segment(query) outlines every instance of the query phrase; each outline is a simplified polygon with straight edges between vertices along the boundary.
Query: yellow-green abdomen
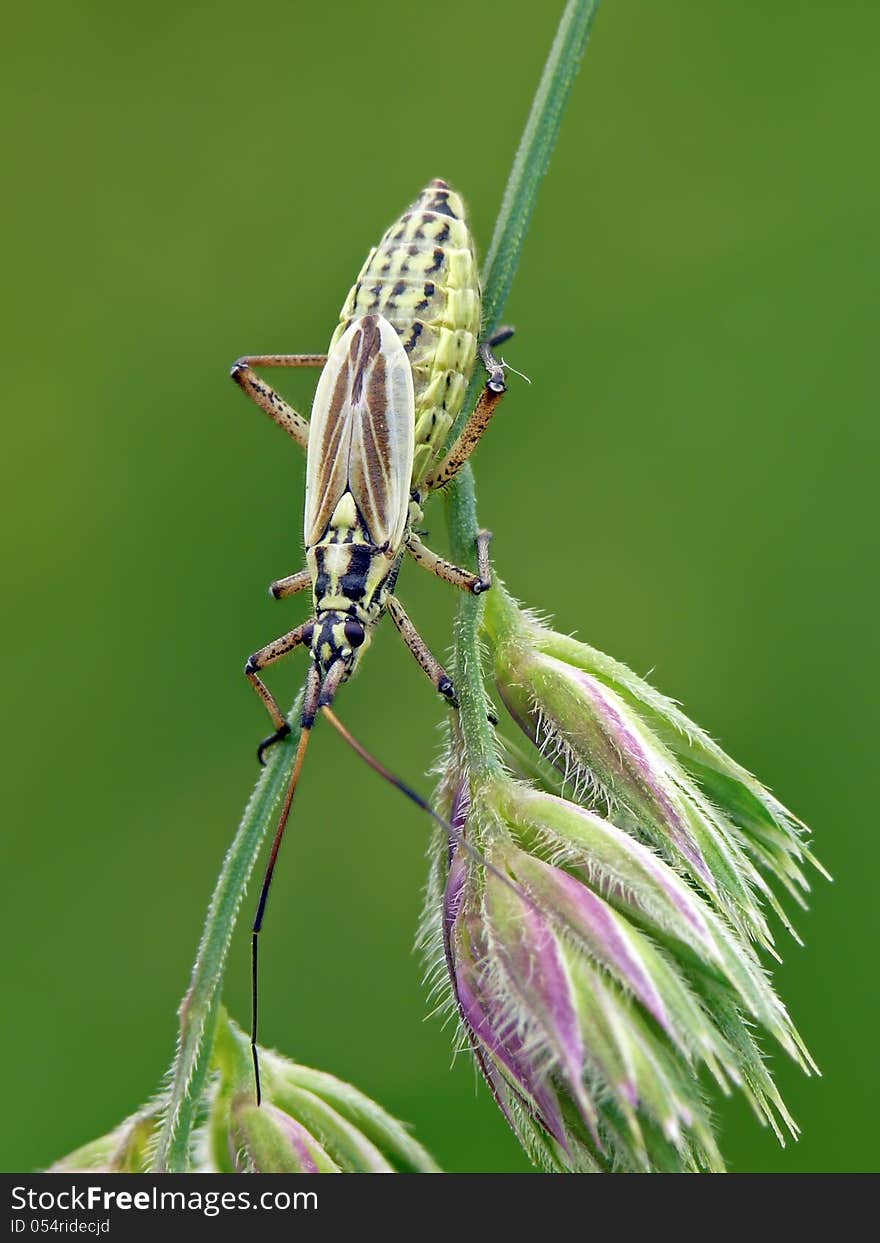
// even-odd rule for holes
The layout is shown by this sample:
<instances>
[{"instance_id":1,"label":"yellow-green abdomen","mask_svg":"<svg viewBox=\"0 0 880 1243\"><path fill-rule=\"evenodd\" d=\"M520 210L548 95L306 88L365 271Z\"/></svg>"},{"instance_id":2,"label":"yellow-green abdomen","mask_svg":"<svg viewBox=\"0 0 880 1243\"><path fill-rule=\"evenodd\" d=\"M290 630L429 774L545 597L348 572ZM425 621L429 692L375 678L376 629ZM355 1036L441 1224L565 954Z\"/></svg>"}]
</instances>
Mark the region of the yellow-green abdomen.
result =
<instances>
[{"instance_id":1,"label":"yellow-green abdomen","mask_svg":"<svg viewBox=\"0 0 880 1243\"><path fill-rule=\"evenodd\" d=\"M440 457L453 422L460 410L475 363L481 322L481 296L473 243L460 197L439 178L424 189L413 205L387 230L378 246L370 253L341 311L339 324L331 341L331 349L353 319L372 312L383 315L399 333L412 365L415 396L415 451L413 473L414 489Z\"/></svg>"}]
</instances>

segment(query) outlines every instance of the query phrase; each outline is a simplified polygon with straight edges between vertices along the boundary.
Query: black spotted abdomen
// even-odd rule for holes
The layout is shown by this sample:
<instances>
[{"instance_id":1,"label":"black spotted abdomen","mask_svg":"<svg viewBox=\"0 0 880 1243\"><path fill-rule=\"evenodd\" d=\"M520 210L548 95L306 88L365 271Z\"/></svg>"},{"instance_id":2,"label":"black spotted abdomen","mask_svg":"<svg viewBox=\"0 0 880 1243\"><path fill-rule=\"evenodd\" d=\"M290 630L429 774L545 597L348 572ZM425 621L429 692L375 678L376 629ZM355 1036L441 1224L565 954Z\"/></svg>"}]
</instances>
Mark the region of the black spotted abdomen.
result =
<instances>
[{"instance_id":1,"label":"black spotted abdomen","mask_svg":"<svg viewBox=\"0 0 880 1243\"><path fill-rule=\"evenodd\" d=\"M461 198L439 178L426 187L412 206L386 232L378 246L370 253L343 307L330 350L354 318L378 312L392 324L405 346L413 372L415 399L415 449L413 473L414 489L440 458L453 423L460 410L475 363L480 330L481 298L474 247Z\"/></svg>"}]
</instances>

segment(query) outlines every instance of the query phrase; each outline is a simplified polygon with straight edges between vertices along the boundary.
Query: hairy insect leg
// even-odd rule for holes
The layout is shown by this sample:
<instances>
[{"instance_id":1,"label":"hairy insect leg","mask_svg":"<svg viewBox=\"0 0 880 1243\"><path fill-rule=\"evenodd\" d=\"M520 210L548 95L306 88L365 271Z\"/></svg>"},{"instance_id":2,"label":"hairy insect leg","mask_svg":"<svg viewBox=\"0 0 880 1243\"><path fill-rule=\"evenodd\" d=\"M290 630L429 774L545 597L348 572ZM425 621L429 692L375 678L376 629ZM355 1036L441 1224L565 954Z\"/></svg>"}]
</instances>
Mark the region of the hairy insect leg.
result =
<instances>
[{"instance_id":1,"label":"hairy insect leg","mask_svg":"<svg viewBox=\"0 0 880 1243\"><path fill-rule=\"evenodd\" d=\"M405 643L438 692L454 707L458 707L452 682L442 665L433 655L425 642L421 637L399 600L393 595L389 595L387 605L391 617Z\"/></svg>"},{"instance_id":2,"label":"hairy insect leg","mask_svg":"<svg viewBox=\"0 0 880 1243\"><path fill-rule=\"evenodd\" d=\"M267 748L289 734L290 727L271 692L259 675L259 671L273 664L298 647L311 642L314 621L311 619L252 654L247 660L244 671L246 676L265 706L275 726L274 733L262 740L258 747L257 753L260 764L264 763L264 753Z\"/></svg>"},{"instance_id":3,"label":"hairy insect leg","mask_svg":"<svg viewBox=\"0 0 880 1243\"><path fill-rule=\"evenodd\" d=\"M254 373L253 367L323 367L328 357L322 354L305 354L299 355L269 354L242 356L231 367L231 377L254 402L305 450L308 446L309 430L308 420L301 415L269 385Z\"/></svg>"},{"instance_id":4,"label":"hairy insect leg","mask_svg":"<svg viewBox=\"0 0 880 1243\"><path fill-rule=\"evenodd\" d=\"M294 574L272 582L269 587L269 594L275 599L283 599L311 588L312 584L311 572L306 568Z\"/></svg>"},{"instance_id":5,"label":"hairy insect leg","mask_svg":"<svg viewBox=\"0 0 880 1243\"><path fill-rule=\"evenodd\" d=\"M410 533L407 543L407 550L418 565L445 581L460 589L476 595L489 590L491 586L491 573L488 552L492 532L482 529L477 538L478 566L478 574L474 574L442 558L427 547L415 533Z\"/></svg>"},{"instance_id":6,"label":"hairy insect leg","mask_svg":"<svg viewBox=\"0 0 880 1243\"><path fill-rule=\"evenodd\" d=\"M496 329L486 340L485 344L491 352L498 346L509 340L514 336L516 331L514 327L507 325L503 325Z\"/></svg>"},{"instance_id":7,"label":"hairy insect leg","mask_svg":"<svg viewBox=\"0 0 880 1243\"><path fill-rule=\"evenodd\" d=\"M483 590L488 590L492 584L491 566L489 556L489 548L493 536L490 530L483 528L478 533L476 540L479 575L483 584Z\"/></svg>"},{"instance_id":8,"label":"hairy insect leg","mask_svg":"<svg viewBox=\"0 0 880 1243\"><path fill-rule=\"evenodd\" d=\"M502 329L480 347L480 356L487 375L487 381L474 409L450 451L436 469L426 478L421 486L429 492L449 483L469 458L487 429L494 414L506 391L503 366L493 355L491 345L512 335L512 330Z\"/></svg>"}]
</instances>

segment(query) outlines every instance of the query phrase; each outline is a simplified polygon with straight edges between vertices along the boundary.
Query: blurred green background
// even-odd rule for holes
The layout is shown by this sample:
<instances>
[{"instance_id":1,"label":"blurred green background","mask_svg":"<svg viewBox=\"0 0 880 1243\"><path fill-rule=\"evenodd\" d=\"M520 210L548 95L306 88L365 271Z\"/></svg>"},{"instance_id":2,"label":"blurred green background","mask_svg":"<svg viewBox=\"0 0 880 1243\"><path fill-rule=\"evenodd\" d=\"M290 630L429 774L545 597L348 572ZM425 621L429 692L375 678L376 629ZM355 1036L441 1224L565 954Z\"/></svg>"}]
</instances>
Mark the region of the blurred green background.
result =
<instances>
[{"instance_id":1,"label":"blurred green background","mask_svg":"<svg viewBox=\"0 0 880 1243\"><path fill-rule=\"evenodd\" d=\"M175 1021L215 874L255 775L253 747L267 722L240 672L245 655L301 618L302 603L269 601L268 581L299 568L303 466L299 453L227 380L228 365L243 351L322 350L366 250L429 178L442 174L465 194L483 251L557 16L556 3L225 3L20 5L4 19L4 244L3 607L4 1075L0 1168L27 1171L106 1130L153 1092L174 1051ZM722 1146L734 1170L862 1170L876 1168L876 710L874 701L876 428L878 240L878 6L605 0L507 309L519 335L504 353L533 383L518 382L476 461L482 519L494 528L497 569L516 594L655 680L814 826L818 850L837 882L816 882L812 910L799 920L807 948L787 946L778 984L826 1074L808 1082L779 1058L780 1084L805 1135L783 1152L737 1100L721 1107ZM425 823L324 730L315 740L273 897L264 945L264 1040L351 1080L408 1121L449 1170L524 1170L526 1164L466 1058L451 1067L450 1033L427 1013L412 943L424 875ZM389 625L345 698L343 717L381 757L428 790L441 710ZM410 570L401 595L436 650L446 647L454 599L444 586ZM247 936L239 929L226 996L236 1015L248 1013ZM272 678L287 700L303 675L300 661ZM314 378L291 376L281 386L306 405ZM443 506L427 515L438 544Z\"/></svg>"}]
</instances>

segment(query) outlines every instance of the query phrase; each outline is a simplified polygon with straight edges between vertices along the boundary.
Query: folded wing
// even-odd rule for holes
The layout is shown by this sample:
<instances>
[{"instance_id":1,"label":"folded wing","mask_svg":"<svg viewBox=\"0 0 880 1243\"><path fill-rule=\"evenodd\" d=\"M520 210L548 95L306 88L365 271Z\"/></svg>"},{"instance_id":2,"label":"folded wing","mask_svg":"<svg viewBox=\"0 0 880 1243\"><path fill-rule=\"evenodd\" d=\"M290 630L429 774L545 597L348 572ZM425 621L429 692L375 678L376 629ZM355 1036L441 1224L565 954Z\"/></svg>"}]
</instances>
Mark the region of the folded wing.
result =
<instances>
[{"instance_id":1,"label":"folded wing","mask_svg":"<svg viewBox=\"0 0 880 1243\"><path fill-rule=\"evenodd\" d=\"M312 410L307 467L304 536L307 548L313 546L324 536L338 502L347 490L351 492L372 544L397 549L406 527L414 452L414 398L412 373L408 358L395 329L381 316L367 315L353 322L333 348L319 381Z\"/></svg>"}]
</instances>

